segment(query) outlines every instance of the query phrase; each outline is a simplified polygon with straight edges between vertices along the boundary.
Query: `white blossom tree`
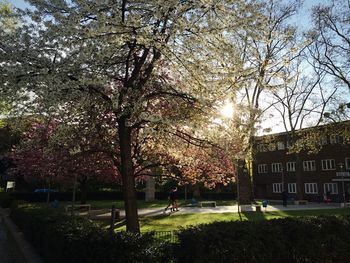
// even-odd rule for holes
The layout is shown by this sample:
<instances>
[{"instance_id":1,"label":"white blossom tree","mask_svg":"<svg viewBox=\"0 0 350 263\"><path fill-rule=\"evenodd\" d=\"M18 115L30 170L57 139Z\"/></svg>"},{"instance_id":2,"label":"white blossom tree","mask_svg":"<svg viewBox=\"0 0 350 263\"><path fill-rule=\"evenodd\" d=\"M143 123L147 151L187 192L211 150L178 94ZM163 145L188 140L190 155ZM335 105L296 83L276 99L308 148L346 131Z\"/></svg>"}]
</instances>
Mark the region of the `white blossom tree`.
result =
<instances>
[{"instance_id":1,"label":"white blossom tree","mask_svg":"<svg viewBox=\"0 0 350 263\"><path fill-rule=\"evenodd\" d=\"M50 115L68 106L79 109L86 109L89 104L105 113L112 114L114 122L110 128L114 130L118 150L114 159L122 178L125 206L127 231L139 232L135 186L135 170L138 165L134 161L135 140L142 143L150 136L158 132L185 126L189 119L202 112L204 106L210 106L221 88L213 71L215 63L215 43L219 43L224 29L217 19L221 19L228 14L227 8L238 13L246 4L242 1L181 1L175 0L163 1L159 0L141 1L135 0L97 1L29 0L33 10L18 11L18 15L24 19L14 34L8 34L0 40L0 65L6 65L0 69L0 78L3 85L1 92L2 96L15 103L23 105L22 109L29 111L40 111Z\"/></svg>"}]
</instances>

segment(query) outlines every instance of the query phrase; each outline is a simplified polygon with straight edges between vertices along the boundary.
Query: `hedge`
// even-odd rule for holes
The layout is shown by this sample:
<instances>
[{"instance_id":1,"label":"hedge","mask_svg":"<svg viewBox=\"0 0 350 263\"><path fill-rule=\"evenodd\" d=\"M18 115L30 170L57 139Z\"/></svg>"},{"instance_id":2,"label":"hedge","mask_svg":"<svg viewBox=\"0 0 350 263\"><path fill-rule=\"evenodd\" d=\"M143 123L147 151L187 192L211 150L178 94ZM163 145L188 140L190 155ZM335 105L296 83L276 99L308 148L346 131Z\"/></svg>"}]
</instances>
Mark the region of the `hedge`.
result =
<instances>
[{"instance_id":1,"label":"hedge","mask_svg":"<svg viewBox=\"0 0 350 263\"><path fill-rule=\"evenodd\" d=\"M178 232L178 243L174 244L161 243L155 239L152 233L142 235L122 233L112 236L99 225L87 219L72 217L56 213L52 210L28 209L14 209L10 216L22 230L42 257L44 261L49 263L64 262L99 262L103 263L126 262L177 262L181 263L192 262L225 262L254 263L295 262L300 263L305 262L350 262L350 216L306 217L277 219L266 221L243 221L219 222L191 227Z\"/></svg>"},{"instance_id":2,"label":"hedge","mask_svg":"<svg viewBox=\"0 0 350 263\"><path fill-rule=\"evenodd\" d=\"M163 243L157 242L151 233L143 235L134 234L123 232L112 236L109 232L97 224L85 218L77 217L72 217L56 213L51 210L25 209L17 209L12 211L11 216L12 220L17 224L42 258L44 262L53 263L63 262L67 263L74 262L85 263L136 262L169 262L170 251L170 247Z\"/></svg>"},{"instance_id":3,"label":"hedge","mask_svg":"<svg viewBox=\"0 0 350 263\"><path fill-rule=\"evenodd\" d=\"M335 217L320 217L288 218L265 221L221 222L193 227L179 232L178 237L180 242L177 249L177 262L238 262L242 263L289 262L350 262L350 217Z\"/></svg>"}]
</instances>

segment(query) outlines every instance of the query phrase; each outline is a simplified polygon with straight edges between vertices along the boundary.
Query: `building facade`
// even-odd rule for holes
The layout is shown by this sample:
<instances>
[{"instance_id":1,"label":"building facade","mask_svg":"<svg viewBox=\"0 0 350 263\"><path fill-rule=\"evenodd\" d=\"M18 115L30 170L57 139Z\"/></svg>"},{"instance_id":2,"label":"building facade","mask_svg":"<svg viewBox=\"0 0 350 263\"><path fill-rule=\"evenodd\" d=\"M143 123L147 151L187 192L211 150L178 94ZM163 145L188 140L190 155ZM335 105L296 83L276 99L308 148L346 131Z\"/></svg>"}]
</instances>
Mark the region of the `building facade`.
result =
<instances>
[{"instance_id":1,"label":"building facade","mask_svg":"<svg viewBox=\"0 0 350 263\"><path fill-rule=\"evenodd\" d=\"M347 134L350 126L350 122L343 122L334 129L334 124L326 126L305 129L298 131L298 140L291 142L289 133L281 133L267 136L257 137L254 149L253 176L254 192L254 199L281 199L283 190L287 191L289 199L299 200L302 195L302 200L315 201L323 201L326 197L330 198L333 202L341 202L344 198L349 202L350 184L350 145ZM298 191L302 191L301 196L299 192L298 196ZM300 146L295 147L296 143Z\"/></svg>"}]
</instances>

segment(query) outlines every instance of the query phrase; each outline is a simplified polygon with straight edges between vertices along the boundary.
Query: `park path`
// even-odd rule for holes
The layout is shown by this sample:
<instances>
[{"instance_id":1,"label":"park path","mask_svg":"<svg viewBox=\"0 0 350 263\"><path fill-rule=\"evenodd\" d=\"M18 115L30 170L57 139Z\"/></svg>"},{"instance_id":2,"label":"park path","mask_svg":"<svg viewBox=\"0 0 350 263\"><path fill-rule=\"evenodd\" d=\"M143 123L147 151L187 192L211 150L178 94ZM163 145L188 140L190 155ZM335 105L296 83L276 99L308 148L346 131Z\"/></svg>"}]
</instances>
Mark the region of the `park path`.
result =
<instances>
[{"instance_id":1,"label":"park path","mask_svg":"<svg viewBox=\"0 0 350 263\"><path fill-rule=\"evenodd\" d=\"M265 208L261 208L261 212L284 211L303 210L326 209L331 209L340 208L340 204L336 203L325 204L323 203L309 203L302 205L288 205L286 208L282 205L269 205ZM238 213L238 206L227 206L205 207L201 207L191 206L189 207L180 207L178 212L173 213L176 214L180 214L199 213L197 214L206 213ZM142 209L138 209L138 214L144 216L154 216L167 215L171 214L170 209L168 209L164 214L164 208L144 208ZM255 206L241 206L241 212L248 211L256 211ZM104 213L93 215L97 218L102 217L107 218L105 217L110 217L110 212L108 213ZM125 216L125 211L120 209L120 216Z\"/></svg>"},{"instance_id":2,"label":"park path","mask_svg":"<svg viewBox=\"0 0 350 263\"><path fill-rule=\"evenodd\" d=\"M8 240L6 231L2 217L0 217L0 262L3 263L12 263L16 261L10 256L10 255L8 252Z\"/></svg>"}]
</instances>

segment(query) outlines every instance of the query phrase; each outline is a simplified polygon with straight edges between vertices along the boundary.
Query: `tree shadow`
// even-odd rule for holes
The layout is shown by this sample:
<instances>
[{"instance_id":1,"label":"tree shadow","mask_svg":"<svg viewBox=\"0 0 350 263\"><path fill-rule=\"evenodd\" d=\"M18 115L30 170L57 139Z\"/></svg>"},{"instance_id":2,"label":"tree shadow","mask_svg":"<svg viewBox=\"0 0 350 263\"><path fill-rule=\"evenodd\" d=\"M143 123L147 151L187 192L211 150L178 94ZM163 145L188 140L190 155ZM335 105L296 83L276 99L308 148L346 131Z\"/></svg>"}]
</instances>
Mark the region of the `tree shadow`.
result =
<instances>
[{"instance_id":1,"label":"tree shadow","mask_svg":"<svg viewBox=\"0 0 350 263\"><path fill-rule=\"evenodd\" d=\"M254 220L252 221L261 220L266 220L266 216L264 212L252 211L243 211L245 212L241 212L243 216L249 220L249 221ZM240 217L241 219L241 215L240 213Z\"/></svg>"}]
</instances>

